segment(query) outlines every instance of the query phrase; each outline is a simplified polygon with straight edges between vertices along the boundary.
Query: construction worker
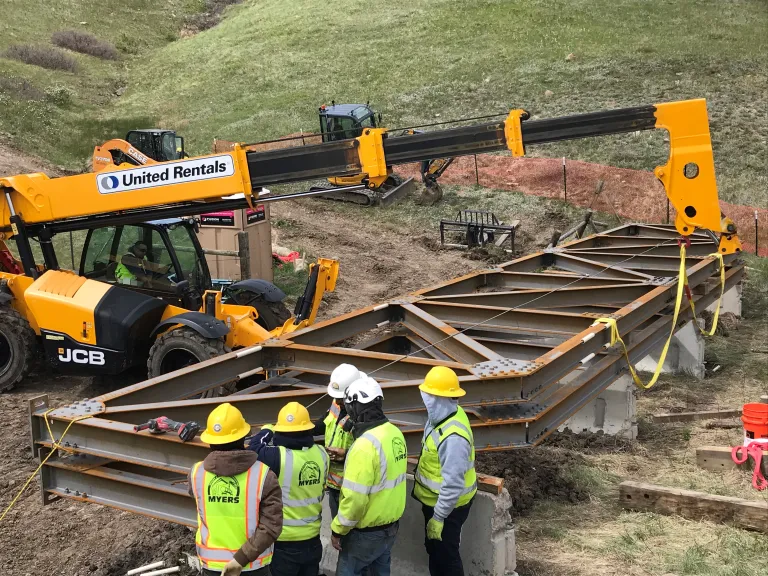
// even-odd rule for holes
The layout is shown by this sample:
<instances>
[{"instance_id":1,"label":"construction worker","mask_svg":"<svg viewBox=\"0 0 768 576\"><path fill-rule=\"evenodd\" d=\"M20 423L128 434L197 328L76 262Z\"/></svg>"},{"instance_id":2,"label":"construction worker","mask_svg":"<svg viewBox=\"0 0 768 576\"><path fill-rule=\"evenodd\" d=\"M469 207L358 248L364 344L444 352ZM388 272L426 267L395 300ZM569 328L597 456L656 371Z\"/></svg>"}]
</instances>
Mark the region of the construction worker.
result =
<instances>
[{"instance_id":1,"label":"construction worker","mask_svg":"<svg viewBox=\"0 0 768 576\"><path fill-rule=\"evenodd\" d=\"M332 544L339 552L336 576L360 576L365 568L378 576L389 576L391 553L397 534L399 521L405 509L406 491L407 450L404 438L400 430L385 418L382 407L383 393L379 384L372 377L365 377L352 383L345 392L345 406L350 419L354 422L353 433L355 440L347 454L338 513L332 521Z\"/></svg>"},{"instance_id":2,"label":"construction worker","mask_svg":"<svg viewBox=\"0 0 768 576\"><path fill-rule=\"evenodd\" d=\"M128 253L121 257L115 271L115 278L119 283L124 284L136 285L150 288L154 287L161 288L171 286L170 280L161 276L169 271L171 265L165 266L158 265L148 260L147 255L147 244L141 241L137 241L129 248ZM153 286L156 282L157 286Z\"/></svg>"},{"instance_id":3,"label":"construction worker","mask_svg":"<svg viewBox=\"0 0 768 576\"><path fill-rule=\"evenodd\" d=\"M283 529L275 544L273 558L270 569L273 576L317 576L322 555L322 545L320 539L322 505L329 465L329 458L323 447L314 443L312 432L314 427L306 408L298 402L290 402L280 410L276 424L265 426L250 442L249 449L256 453L259 460L277 474L282 491L283 513Z\"/></svg>"},{"instance_id":4,"label":"construction worker","mask_svg":"<svg viewBox=\"0 0 768 576\"><path fill-rule=\"evenodd\" d=\"M196 535L196 546L205 576L238 576L242 573L251 576L265 576L269 574L269 564L272 559L273 544L281 532L283 524L282 497L277 477L267 466L257 460L256 454L244 449L244 439L250 432L250 427L238 409L227 402L215 408L208 417L206 430L201 434L201 440L210 445L211 451L204 460L194 465L189 476L190 493L196 500L198 516L198 529Z\"/></svg>"},{"instance_id":5,"label":"construction worker","mask_svg":"<svg viewBox=\"0 0 768 576\"><path fill-rule=\"evenodd\" d=\"M329 505L332 517L337 515L346 454L354 439L351 433L353 423L349 418L344 407L344 393L351 383L367 375L350 364L341 364L332 371L326 393L334 400L324 417L316 422L313 432L313 436L324 436L324 444L330 458L330 464L327 482L327 490L329 497Z\"/></svg>"},{"instance_id":6,"label":"construction worker","mask_svg":"<svg viewBox=\"0 0 768 576\"><path fill-rule=\"evenodd\" d=\"M414 477L415 481L412 495L421 503L425 521L425 545L429 558L429 569L431 576L463 576L464 572L459 549L462 527L468 516L477 488L474 464L475 454L473 435L467 415L459 405L457 399L465 394L454 371L447 367L437 366L429 371L419 389L428 414L428 421L425 426L420 457Z\"/></svg>"}]
</instances>

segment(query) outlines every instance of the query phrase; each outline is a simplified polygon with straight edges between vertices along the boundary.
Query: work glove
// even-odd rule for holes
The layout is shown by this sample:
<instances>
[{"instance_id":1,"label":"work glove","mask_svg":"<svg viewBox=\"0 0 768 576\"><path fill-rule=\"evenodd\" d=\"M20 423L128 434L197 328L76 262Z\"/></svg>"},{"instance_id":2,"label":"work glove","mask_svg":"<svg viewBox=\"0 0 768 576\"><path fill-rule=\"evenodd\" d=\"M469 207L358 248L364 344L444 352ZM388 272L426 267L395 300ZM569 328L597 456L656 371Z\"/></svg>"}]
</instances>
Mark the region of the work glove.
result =
<instances>
[{"instance_id":1,"label":"work glove","mask_svg":"<svg viewBox=\"0 0 768 576\"><path fill-rule=\"evenodd\" d=\"M442 533L444 522L438 520L433 517L428 521L426 529L427 533L427 538L430 540L435 540L442 541Z\"/></svg>"},{"instance_id":2,"label":"work glove","mask_svg":"<svg viewBox=\"0 0 768 576\"><path fill-rule=\"evenodd\" d=\"M272 431L274 430L274 425L272 424L266 424L261 427L262 432L263 431L265 430Z\"/></svg>"},{"instance_id":3,"label":"work glove","mask_svg":"<svg viewBox=\"0 0 768 576\"><path fill-rule=\"evenodd\" d=\"M220 576L240 576L242 571L242 567L235 559L231 559L226 565L222 571Z\"/></svg>"}]
</instances>

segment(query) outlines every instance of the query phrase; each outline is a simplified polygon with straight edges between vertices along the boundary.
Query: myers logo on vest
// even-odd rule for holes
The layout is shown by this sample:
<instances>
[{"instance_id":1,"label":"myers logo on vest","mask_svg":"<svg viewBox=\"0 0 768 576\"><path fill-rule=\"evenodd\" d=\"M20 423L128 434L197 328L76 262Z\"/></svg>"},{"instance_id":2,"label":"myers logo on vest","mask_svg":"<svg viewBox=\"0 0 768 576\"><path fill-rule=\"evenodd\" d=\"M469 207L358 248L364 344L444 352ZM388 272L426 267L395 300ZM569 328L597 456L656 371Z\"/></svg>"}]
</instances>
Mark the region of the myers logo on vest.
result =
<instances>
[{"instance_id":1,"label":"myers logo on vest","mask_svg":"<svg viewBox=\"0 0 768 576\"><path fill-rule=\"evenodd\" d=\"M222 477L218 476L208 485L208 502L217 503L236 504L240 504L240 487L237 481L231 477Z\"/></svg>"},{"instance_id":2,"label":"myers logo on vest","mask_svg":"<svg viewBox=\"0 0 768 576\"><path fill-rule=\"evenodd\" d=\"M299 486L308 486L320 484L321 480L321 475L322 473L320 467L317 463L309 461L305 463L302 467L299 473Z\"/></svg>"},{"instance_id":3,"label":"myers logo on vest","mask_svg":"<svg viewBox=\"0 0 768 576\"><path fill-rule=\"evenodd\" d=\"M395 457L395 461L399 461L405 459L407 456L407 451L406 446L402 439L395 437L392 441L392 447L393 453Z\"/></svg>"}]
</instances>

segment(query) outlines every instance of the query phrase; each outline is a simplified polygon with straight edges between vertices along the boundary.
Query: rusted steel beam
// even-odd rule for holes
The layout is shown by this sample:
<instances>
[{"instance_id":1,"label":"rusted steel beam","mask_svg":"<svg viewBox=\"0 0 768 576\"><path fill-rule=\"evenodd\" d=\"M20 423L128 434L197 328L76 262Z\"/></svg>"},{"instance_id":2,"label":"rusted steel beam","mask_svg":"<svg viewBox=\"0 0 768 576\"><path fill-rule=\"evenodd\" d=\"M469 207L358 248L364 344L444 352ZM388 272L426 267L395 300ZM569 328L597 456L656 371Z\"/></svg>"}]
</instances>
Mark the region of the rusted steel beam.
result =
<instances>
[{"instance_id":1,"label":"rusted steel beam","mask_svg":"<svg viewBox=\"0 0 768 576\"><path fill-rule=\"evenodd\" d=\"M434 347L446 354L456 361L470 364L483 361L502 358L499 354L465 335L437 318L430 315L415 305L405 304L401 306L403 313L401 323L407 328L430 343Z\"/></svg>"},{"instance_id":2,"label":"rusted steel beam","mask_svg":"<svg viewBox=\"0 0 768 576\"><path fill-rule=\"evenodd\" d=\"M566 306L576 306L596 304L628 303L639 298L648 292L652 288L644 283L610 285L598 287L593 286L579 287L565 283L556 292L550 289L489 292L470 294L457 294L445 296L428 296L425 301L432 302L443 302L487 306L520 307L532 309L541 309Z\"/></svg>"}]
</instances>

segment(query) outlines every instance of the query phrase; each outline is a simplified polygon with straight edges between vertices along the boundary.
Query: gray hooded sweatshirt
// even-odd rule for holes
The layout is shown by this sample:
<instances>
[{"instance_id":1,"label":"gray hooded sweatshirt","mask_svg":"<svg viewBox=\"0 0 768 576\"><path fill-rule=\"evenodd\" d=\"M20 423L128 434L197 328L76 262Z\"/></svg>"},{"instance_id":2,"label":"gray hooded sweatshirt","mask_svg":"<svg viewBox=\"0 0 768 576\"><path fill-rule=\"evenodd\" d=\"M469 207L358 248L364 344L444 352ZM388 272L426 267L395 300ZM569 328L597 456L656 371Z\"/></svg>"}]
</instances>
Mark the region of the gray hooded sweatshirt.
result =
<instances>
[{"instance_id":1,"label":"gray hooded sweatshirt","mask_svg":"<svg viewBox=\"0 0 768 576\"><path fill-rule=\"evenodd\" d=\"M452 434L443 441L438 450L438 455L441 467L443 481L434 510L434 518L439 521L444 521L453 510L464 488L464 476L470 466L471 450L470 443L464 438L456 434ZM420 392L428 413L428 421L425 426L424 441L436 426L457 411L458 403L456 399L436 396Z\"/></svg>"}]
</instances>

